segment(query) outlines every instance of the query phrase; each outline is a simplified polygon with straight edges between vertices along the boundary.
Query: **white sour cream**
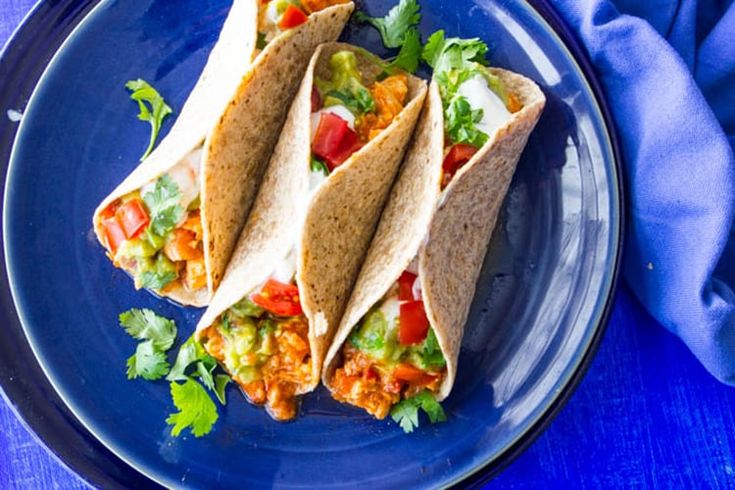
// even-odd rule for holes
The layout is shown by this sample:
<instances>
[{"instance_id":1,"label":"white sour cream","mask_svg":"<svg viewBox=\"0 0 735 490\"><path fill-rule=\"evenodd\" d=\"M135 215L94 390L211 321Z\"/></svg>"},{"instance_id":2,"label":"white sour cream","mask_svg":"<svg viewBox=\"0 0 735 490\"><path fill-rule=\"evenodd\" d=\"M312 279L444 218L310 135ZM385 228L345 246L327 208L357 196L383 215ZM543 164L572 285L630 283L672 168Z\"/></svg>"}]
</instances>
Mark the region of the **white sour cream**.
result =
<instances>
[{"instance_id":1,"label":"white sour cream","mask_svg":"<svg viewBox=\"0 0 735 490\"><path fill-rule=\"evenodd\" d=\"M389 325L394 325L396 321L400 316L400 305L397 294L395 294L386 298L382 303L379 308L379 309L383 314L385 318L389 323Z\"/></svg>"},{"instance_id":2,"label":"white sour cream","mask_svg":"<svg viewBox=\"0 0 735 490\"><path fill-rule=\"evenodd\" d=\"M466 98L473 110L482 109L483 113L482 120L476 124L477 129L491 137L493 133L507 122L511 118L511 114L506 107L501 98L490 89L485 78L478 74L463 82L458 89L457 94Z\"/></svg>"}]
</instances>

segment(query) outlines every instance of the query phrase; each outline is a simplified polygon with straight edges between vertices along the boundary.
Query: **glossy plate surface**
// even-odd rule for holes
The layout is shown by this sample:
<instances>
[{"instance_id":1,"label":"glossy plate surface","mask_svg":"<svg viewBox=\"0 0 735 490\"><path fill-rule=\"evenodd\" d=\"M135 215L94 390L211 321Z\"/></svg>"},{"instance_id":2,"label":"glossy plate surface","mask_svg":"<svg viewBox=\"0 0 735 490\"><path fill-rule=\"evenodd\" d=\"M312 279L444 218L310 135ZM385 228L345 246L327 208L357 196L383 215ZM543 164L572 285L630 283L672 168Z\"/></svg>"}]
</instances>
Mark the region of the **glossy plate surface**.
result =
<instances>
[{"instance_id":1,"label":"glossy plate surface","mask_svg":"<svg viewBox=\"0 0 735 490\"><path fill-rule=\"evenodd\" d=\"M227 1L180 0L176 5L154 0L102 1L77 28L50 63L27 108L16 139L5 189L4 234L7 267L16 307L28 339L46 375L75 417L111 451L142 473L164 485L244 487L324 485L433 486L455 483L517 446L548 413L577 374L600 328L614 280L620 241L620 199L614 155L603 116L582 71L548 24L526 2L469 0L450 2L422 0L424 36L442 27L452 36L481 37L491 45L491 63L529 76L543 86L549 100L541 120L526 149L491 244L466 331L456 385L445 405L450 421L405 435L393 422L376 420L332 401L323 388L303 400L301 419L284 425L271 421L263 410L247 405L232 386L228 391L229 402L213 432L205 438L171 437L164 421L172 407L166 382L127 381L124 364L136 345L117 325L117 314L132 307L147 307L177 320L182 340L191 332L201 311L180 308L133 289L130 279L110 264L91 232L91 215L96 205L134 167L147 142L148 127L136 119L136 109L123 86L127 80L141 77L154 84L176 111L181 108L214 43L229 6ZM349 26L343 38L385 55L375 31ZM371 1L367 12L381 15L394 1Z\"/></svg>"}]
</instances>

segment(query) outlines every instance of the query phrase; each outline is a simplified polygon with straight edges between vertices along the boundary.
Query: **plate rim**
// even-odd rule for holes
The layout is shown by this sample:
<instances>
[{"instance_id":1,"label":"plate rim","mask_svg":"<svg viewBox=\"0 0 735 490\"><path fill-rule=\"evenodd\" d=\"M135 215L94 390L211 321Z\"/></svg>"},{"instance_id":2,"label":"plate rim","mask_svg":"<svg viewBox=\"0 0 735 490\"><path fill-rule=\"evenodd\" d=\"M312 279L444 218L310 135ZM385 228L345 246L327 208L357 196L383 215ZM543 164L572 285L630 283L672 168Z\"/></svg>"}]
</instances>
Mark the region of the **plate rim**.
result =
<instances>
[{"instance_id":1,"label":"plate rim","mask_svg":"<svg viewBox=\"0 0 735 490\"><path fill-rule=\"evenodd\" d=\"M159 484L116 455L87 429L64 403L41 368L22 327L12 296L4 248L0 252L2 274L0 278L0 314L15 340L13 347L21 348L31 354L36 381L44 385L34 389L43 393L33 395L27 379L22 384L17 373L6 356L0 356L0 394L20 422L51 456L89 485L115 488L127 486L133 481L138 488L162 488ZM490 481L507 467L543 433L564 407L584 377L598 349L608 325L617 291L625 234L624 191L618 135L604 92L586 53L577 39L547 0L525 0L529 7L547 24L578 67L588 85L602 117L613 158L613 183L617 196L617 220L610 221L618 239L615 245L614 262L607 292L598 322L585 350L560 391L521 436L493 459L458 477L450 484L477 487ZM21 101L24 108L53 57L68 39L74 30L102 0L39 0L16 28L0 54L0 75L25 64L36 71L25 78L24 94L0 95L0 100L7 97L5 107L16 108ZM5 204L5 185L10 158L19 125L3 118L0 124L0 152L3 169L0 181L3 196L2 209L4 214ZM46 52L43 61L26 62L19 54L21 46L26 53L34 38L43 38L48 43L49 37L38 35L44 29L55 35L53 53ZM92 458L81 457L71 444L52 434L54 431L73 432L85 442L93 454ZM59 418L66 423L62 429L47 420ZM6 85L6 77L0 77L0 86ZM119 474L111 475L108 471L118 470ZM46 410L43 414L35 413L40 409ZM52 22L55 15L61 22ZM28 356L19 356L26 361ZM4 215L0 222L4 226ZM99 466L101 460L106 464Z\"/></svg>"}]
</instances>

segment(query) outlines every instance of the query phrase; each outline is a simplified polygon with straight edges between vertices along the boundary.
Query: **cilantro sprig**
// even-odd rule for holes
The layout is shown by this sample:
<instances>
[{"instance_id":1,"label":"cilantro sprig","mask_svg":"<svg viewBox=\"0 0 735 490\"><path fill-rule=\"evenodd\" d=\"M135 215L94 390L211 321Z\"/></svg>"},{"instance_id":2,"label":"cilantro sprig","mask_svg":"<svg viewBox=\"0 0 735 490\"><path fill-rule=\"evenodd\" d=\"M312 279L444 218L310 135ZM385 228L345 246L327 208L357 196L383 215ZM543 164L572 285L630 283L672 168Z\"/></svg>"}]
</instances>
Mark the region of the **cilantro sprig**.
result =
<instances>
[{"instance_id":1,"label":"cilantro sprig","mask_svg":"<svg viewBox=\"0 0 735 490\"><path fill-rule=\"evenodd\" d=\"M176 224L180 221L183 216L185 210L180 204L181 192L177 184L168 174L164 174L156 180L153 190L147 193L142 196L150 215L150 228L151 232L160 237L164 237L175 228Z\"/></svg>"},{"instance_id":2,"label":"cilantro sprig","mask_svg":"<svg viewBox=\"0 0 735 490\"><path fill-rule=\"evenodd\" d=\"M455 144L464 143L480 148L488 141L488 135L478 129L477 125L482 119L484 114L482 109L473 110L467 98L458 93L460 85L475 75L480 75L491 83L490 76L484 68L486 63L485 57L488 51L488 46L478 38L467 39L455 38L446 38L444 31L440 30L430 36L423 50L422 57L434 70L434 78L438 83L444 105L445 119L445 128L450 140Z\"/></svg>"},{"instance_id":3,"label":"cilantro sprig","mask_svg":"<svg viewBox=\"0 0 735 490\"><path fill-rule=\"evenodd\" d=\"M200 437L209 433L219 417L216 406L205 390L203 386L192 378L188 378L183 384L171 383L170 389L174 405L180 411L170 415L166 420L166 424L173 425L171 433L174 437L178 436L185 428L189 428L195 437Z\"/></svg>"},{"instance_id":4,"label":"cilantro sprig","mask_svg":"<svg viewBox=\"0 0 735 490\"><path fill-rule=\"evenodd\" d=\"M399 424L405 433L411 433L415 428L419 426L419 410L423 410L426 414L432 424L440 422L446 421L446 415L443 409L439 403L429 391L425 390L417 394L404 400L395 405L391 411L391 416L394 421Z\"/></svg>"},{"instance_id":5,"label":"cilantro sprig","mask_svg":"<svg viewBox=\"0 0 735 490\"><path fill-rule=\"evenodd\" d=\"M141 161L145 159L152 151L161 128L164 119L173 112L171 107L167 105L163 98L152 86L142 79L128 81L125 86L131 93L130 98L138 103L140 112L138 115L139 120L148 122L151 127L151 131L149 144L146 150L142 156Z\"/></svg>"},{"instance_id":6,"label":"cilantro sprig","mask_svg":"<svg viewBox=\"0 0 735 490\"><path fill-rule=\"evenodd\" d=\"M138 340L144 341L137 346L136 351L127 361L127 373L128 379L134 379L140 377L147 380L153 380L160 379L168 373L169 365L166 359L165 352L171 348L176 337L177 329L173 321L158 315L148 309L132 309L119 315L119 323L129 335Z\"/></svg>"},{"instance_id":7,"label":"cilantro sprig","mask_svg":"<svg viewBox=\"0 0 735 490\"><path fill-rule=\"evenodd\" d=\"M226 405L225 389L231 378L225 374L214 374L219 365L216 360L204 350L203 346L192 335L180 348L174 365L166 379L171 382L171 391L174 404L179 412L170 415L166 420L167 424L173 425L171 435L178 436L182 430L188 427L195 437L200 437L210 432L218 417L216 406L205 389L211 390L222 405ZM184 381L183 384L176 381Z\"/></svg>"},{"instance_id":8,"label":"cilantro sprig","mask_svg":"<svg viewBox=\"0 0 735 490\"><path fill-rule=\"evenodd\" d=\"M218 365L216 360L206 352L200 343L192 336L183 344L179 350L175 363L167 377L167 381L184 381L191 378L191 376L197 376L205 386L215 394L222 405L226 404L224 390L227 384L230 380L229 376L222 374L213 374ZM187 371L191 372L191 375L186 375Z\"/></svg>"},{"instance_id":9,"label":"cilantro sprig","mask_svg":"<svg viewBox=\"0 0 735 490\"><path fill-rule=\"evenodd\" d=\"M151 310L133 308L119 315L120 326L133 338L140 341L134 354L127 360L127 375L130 380L140 377L146 380L158 380L164 377L169 381L173 403L178 411L168 416L166 423L173 426L171 432L173 436L179 436L184 429L189 428L195 437L200 437L209 433L219 417L216 405L208 394L207 389L213 392L222 405L226 404L225 389L231 378L225 374L216 373L218 362L205 351L201 344L192 335L180 348L172 368L169 364L166 353L174 344L177 334L177 328L174 321L158 315Z\"/></svg>"},{"instance_id":10,"label":"cilantro sprig","mask_svg":"<svg viewBox=\"0 0 735 490\"><path fill-rule=\"evenodd\" d=\"M371 17L362 12L358 12L354 15L356 21L370 24L379 31L384 45L388 48L395 49L400 48L399 54L389 63L389 67L401 68L411 73L415 72L419 65L421 53L421 44L419 32L417 27L421 19L420 8L416 0L400 0L400 2L383 17Z\"/></svg>"}]
</instances>

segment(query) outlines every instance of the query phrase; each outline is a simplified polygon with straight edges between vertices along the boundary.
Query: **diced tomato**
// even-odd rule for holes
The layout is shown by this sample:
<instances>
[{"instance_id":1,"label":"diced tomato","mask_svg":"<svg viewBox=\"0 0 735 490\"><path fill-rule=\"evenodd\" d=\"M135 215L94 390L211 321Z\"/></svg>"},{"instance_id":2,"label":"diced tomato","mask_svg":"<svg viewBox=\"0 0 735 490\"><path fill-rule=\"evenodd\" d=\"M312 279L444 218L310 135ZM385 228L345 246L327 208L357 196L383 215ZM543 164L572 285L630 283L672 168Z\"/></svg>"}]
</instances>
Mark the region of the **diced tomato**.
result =
<instances>
[{"instance_id":1,"label":"diced tomato","mask_svg":"<svg viewBox=\"0 0 735 490\"><path fill-rule=\"evenodd\" d=\"M463 144L457 144L452 147L443 162L443 168L445 177L452 177L463 165L467 163L478 150L477 148L471 145Z\"/></svg>"},{"instance_id":2,"label":"diced tomato","mask_svg":"<svg viewBox=\"0 0 735 490\"><path fill-rule=\"evenodd\" d=\"M132 199L121 206L117 209L115 215L124 231L127 238L131 239L136 237L145 230L145 228L149 225L150 221L147 211L141 199Z\"/></svg>"},{"instance_id":3,"label":"diced tomato","mask_svg":"<svg viewBox=\"0 0 735 490\"><path fill-rule=\"evenodd\" d=\"M115 253L119 247L126 239L125 232L117 218L113 216L109 218L104 219L102 223L110 252Z\"/></svg>"},{"instance_id":4,"label":"diced tomato","mask_svg":"<svg viewBox=\"0 0 735 490\"><path fill-rule=\"evenodd\" d=\"M424 306L423 301L411 301L400 304L400 316L399 341L400 345L412 345L420 343L426 338L429 327L429 323Z\"/></svg>"},{"instance_id":5,"label":"diced tomato","mask_svg":"<svg viewBox=\"0 0 735 490\"><path fill-rule=\"evenodd\" d=\"M296 285L282 283L273 279L269 279L263 287L260 292L253 294L250 298L253 303L278 316L300 316L303 312L300 302L298 289Z\"/></svg>"},{"instance_id":6,"label":"diced tomato","mask_svg":"<svg viewBox=\"0 0 735 490\"><path fill-rule=\"evenodd\" d=\"M175 262L180 261L197 260L203 256L203 252L198 246L198 241L195 233L189 230L179 228L173 231L171 238L164 247L164 252L169 259Z\"/></svg>"},{"instance_id":7,"label":"diced tomato","mask_svg":"<svg viewBox=\"0 0 735 490\"><path fill-rule=\"evenodd\" d=\"M296 27L303 24L307 22L308 16L299 8L292 4L289 4L284 13L279 23L279 27L284 30Z\"/></svg>"},{"instance_id":8,"label":"diced tomato","mask_svg":"<svg viewBox=\"0 0 735 490\"><path fill-rule=\"evenodd\" d=\"M101 211L100 216L102 220L109 218L114 217L117 209L119 206L120 200L116 200L109 204L106 208Z\"/></svg>"},{"instance_id":9,"label":"diced tomato","mask_svg":"<svg viewBox=\"0 0 735 490\"><path fill-rule=\"evenodd\" d=\"M436 377L410 364L402 363L397 365L393 374L396 379L416 385L426 385L431 383Z\"/></svg>"},{"instance_id":10,"label":"diced tomato","mask_svg":"<svg viewBox=\"0 0 735 490\"><path fill-rule=\"evenodd\" d=\"M312 88L311 101L311 109L312 113L319 111L322 107L322 103L321 96L317 88L315 86Z\"/></svg>"},{"instance_id":11,"label":"diced tomato","mask_svg":"<svg viewBox=\"0 0 735 490\"><path fill-rule=\"evenodd\" d=\"M322 113L317 128L312 145L312 150L315 155L325 161L330 171L330 172L343 163L356 151L362 146L356 133L349 128L348 122L336 115L331 113Z\"/></svg>"},{"instance_id":12,"label":"diced tomato","mask_svg":"<svg viewBox=\"0 0 735 490\"><path fill-rule=\"evenodd\" d=\"M413 295L413 286L418 276L409 271L404 271L398 280L399 288L399 301L412 301L415 299Z\"/></svg>"}]
</instances>

